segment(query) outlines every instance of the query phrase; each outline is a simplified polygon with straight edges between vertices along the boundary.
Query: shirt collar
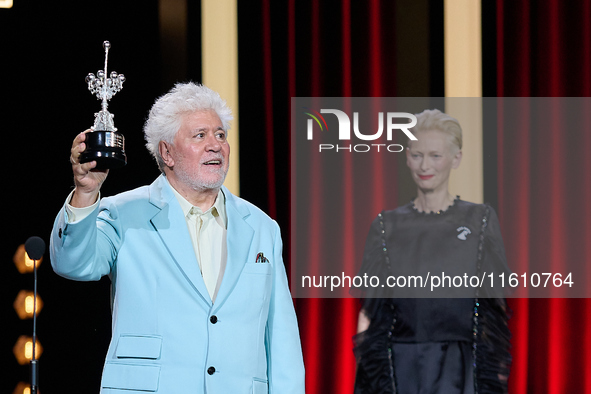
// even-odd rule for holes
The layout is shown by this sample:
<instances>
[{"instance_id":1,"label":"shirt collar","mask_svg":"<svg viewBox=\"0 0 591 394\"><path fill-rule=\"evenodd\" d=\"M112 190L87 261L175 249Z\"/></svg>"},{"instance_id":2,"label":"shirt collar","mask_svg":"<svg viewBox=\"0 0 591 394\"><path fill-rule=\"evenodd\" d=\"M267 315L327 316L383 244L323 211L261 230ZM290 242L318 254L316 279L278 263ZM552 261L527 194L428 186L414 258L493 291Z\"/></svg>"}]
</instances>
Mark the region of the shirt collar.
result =
<instances>
[{"instance_id":1,"label":"shirt collar","mask_svg":"<svg viewBox=\"0 0 591 394\"><path fill-rule=\"evenodd\" d=\"M211 211L214 218L216 210L225 228L227 228L227 219L225 206L226 199L221 187L214 203L212 207L205 212L203 212L204 214ZM180 205L182 210L185 217L189 216L194 206L188 201L169 183L174 194ZM198 212L202 212L199 207L195 207Z\"/></svg>"}]
</instances>

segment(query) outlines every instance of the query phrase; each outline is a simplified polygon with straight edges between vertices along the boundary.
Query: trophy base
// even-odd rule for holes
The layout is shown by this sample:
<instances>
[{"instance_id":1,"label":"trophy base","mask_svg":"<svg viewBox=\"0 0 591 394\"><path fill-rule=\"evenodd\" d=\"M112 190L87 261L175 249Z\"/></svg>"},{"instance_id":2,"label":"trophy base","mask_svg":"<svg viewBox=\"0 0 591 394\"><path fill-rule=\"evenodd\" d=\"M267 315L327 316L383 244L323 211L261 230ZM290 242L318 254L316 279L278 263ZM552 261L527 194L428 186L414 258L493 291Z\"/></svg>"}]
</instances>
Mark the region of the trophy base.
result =
<instances>
[{"instance_id":1,"label":"trophy base","mask_svg":"<svg viewBox=\"0 0 591 394\"><path fill-rule=\"evenodd\" d=\"M124 138L122 134L114 131L94 131L86 133L86 149L80 154L80 163L85 163L93 161L97 162L95 169L103 170L120 168L126 165L127 161L124 149Z\"/></svg>"}]
</instances>

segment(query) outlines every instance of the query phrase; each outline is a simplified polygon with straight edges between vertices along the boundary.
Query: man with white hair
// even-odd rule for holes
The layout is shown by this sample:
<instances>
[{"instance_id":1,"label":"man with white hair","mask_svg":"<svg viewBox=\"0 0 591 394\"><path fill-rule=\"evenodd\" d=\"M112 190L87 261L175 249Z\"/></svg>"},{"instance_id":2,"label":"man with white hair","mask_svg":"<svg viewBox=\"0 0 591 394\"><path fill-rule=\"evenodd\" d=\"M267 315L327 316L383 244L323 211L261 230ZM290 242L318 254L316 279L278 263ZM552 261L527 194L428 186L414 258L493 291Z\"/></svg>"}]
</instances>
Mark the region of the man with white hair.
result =
<instances>
[{"instance_id":1,"label":"man with white hair","mask_svg":"<svg viewBox=\"0 0 591 394\"><path fill-rule=\"evenodd\" d=\"M146 146L155 158L162 173L152 184L111 197L101 198L98 192L109 171L95 171L96 162L80 163L80 155L85 149L86 131L76 137L70 150L75 186L56 219L51 238L51 259L54 270L60 275L75 280L97 280L108 274L113 284L113 332L103 371L101 394L143 391L169 394L186 393L304 393L304 369L297 323L282 258L282 242L278 225L258 208L232 194L222 185L228 170L230 147L226 138L232 114L218 93L202 85L189 83L177 85L153 105L144 128Z\"/></svg>"}]
</instances>

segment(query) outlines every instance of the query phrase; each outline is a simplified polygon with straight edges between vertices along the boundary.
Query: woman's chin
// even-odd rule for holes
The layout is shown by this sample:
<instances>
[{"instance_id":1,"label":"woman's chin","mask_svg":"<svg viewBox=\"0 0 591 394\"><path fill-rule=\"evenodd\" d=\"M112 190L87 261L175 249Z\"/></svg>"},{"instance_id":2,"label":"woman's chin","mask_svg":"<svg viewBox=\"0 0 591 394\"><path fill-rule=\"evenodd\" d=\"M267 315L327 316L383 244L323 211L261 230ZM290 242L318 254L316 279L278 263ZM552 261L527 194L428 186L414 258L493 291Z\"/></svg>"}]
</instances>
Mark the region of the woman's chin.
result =
<instances>
[{"instance_id":1,"label":"woman's chin","mask_svg":"<svg viewBox=\"0 0 591 394\"><path fill-rule=\"evenodd\" d=\"M419 179L421 178L415 177L414 180L416 185L419 189L424 190L433 189L434 187L433 183L431 179L425 180Z\"/></svg>"}]
</instances>

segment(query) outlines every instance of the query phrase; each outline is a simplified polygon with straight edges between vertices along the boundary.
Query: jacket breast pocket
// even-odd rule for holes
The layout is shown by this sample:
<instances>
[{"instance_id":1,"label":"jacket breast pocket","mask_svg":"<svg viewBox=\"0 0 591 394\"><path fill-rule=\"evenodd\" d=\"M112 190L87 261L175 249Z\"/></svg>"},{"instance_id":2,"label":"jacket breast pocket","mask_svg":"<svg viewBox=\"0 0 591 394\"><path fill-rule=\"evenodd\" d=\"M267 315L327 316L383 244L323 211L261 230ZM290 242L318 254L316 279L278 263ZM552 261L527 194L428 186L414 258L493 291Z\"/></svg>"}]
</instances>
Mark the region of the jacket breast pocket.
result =
<instances>
[{"instance_id":1,"label":"jacket breast pocket","mask_svg":"<svg viewBox=\"0 0 591 394\"><path fill-rule=\"evenodd\" d=\"M254 300L268 300L272 287L272 265L269 263L245 263L237 289L236 289L246 302L250 302ZM258 306L262 306L262 304L257 304Z\"/></svg>"},{"instance_id":2,"label":"jacket breast pocket","mask_svg":"<svg viewBox=\"0 0 591 394\"><path fill-rule=\"evenodd\" d=\"M268 394L268 384L266 380L255 378L253 378L252 394Z\"/></svg>"},{"instance_id":3,"label":"jacket breast pocket","mask_svg":"<svg viewBox=\"0 0 591 394\"><path fill-rule=\"evenodd\" d=\"M119 339L116 350L115 355L117 359L134 358L155 360L160 358L162 343L162 337L158 336L144 335L122 334Z\"/></svg>"},{"instance_id":4,"label":"jacket breast pocket","mask_svg":"<svg viewBox=\"0 0 591 394\"><path fill-rule=\"evenodd\" d=\"M102 386L103 389L140 391L147 392L157 392L159 383L160 366L156 365L134 365L119 363L106 363L103 371Z\"/></svg>"},{"instance_id":5,"label":"jacket breast pocket","mask_svg":"<svg viewBox=\"0 0 591 394\"><path fill-rule=\"evenodd\" d=\"M272 265L269 263L253 263L247 262L249 263L246 263L243 269L243 273L255 274L259 274L270 275L272 272Z\"/></svg>"}]
</instances>

